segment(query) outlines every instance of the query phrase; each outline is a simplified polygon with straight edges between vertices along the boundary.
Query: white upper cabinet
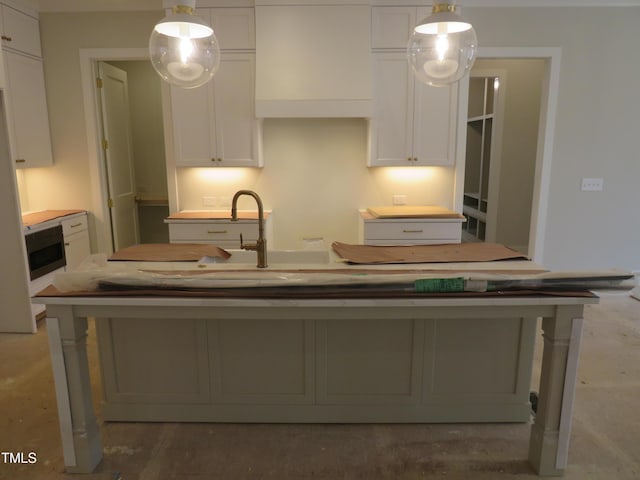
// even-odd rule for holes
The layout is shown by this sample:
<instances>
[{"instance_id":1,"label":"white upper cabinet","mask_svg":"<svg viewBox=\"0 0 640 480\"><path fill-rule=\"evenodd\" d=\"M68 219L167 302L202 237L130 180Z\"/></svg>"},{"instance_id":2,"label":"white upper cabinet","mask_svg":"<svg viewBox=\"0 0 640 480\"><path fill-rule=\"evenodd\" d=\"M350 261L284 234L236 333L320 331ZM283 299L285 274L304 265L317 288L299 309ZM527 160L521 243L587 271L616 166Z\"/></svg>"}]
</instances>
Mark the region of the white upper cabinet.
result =
<instances>
[{"instance_id":1,"label":"white upper cabinet","mask_svg":"<svg viewBox=\"0 0 640 480\"><path fill-rule=\"evenodd\" d=\"M213 29L221 49L226 51L231 50L255 50L255 17L253 8L224 8L196 9L198 15L204 19L211 25Z\"/></svg>"},{"instance_id":2,"label":"white upper cabinet","mask_svg":"<svg viewBox=\"0 0 640 480\"><path fill-rule=\"evenodd\" d=\"M260 125L254 114L254 53L223 53L220 67L213 80L203 86L193 89L184 89L171 87L171 98L175 155L176 167L258 167L263 165L259 147Z\"/></svg>"},{"instance_id":3,"label":"white upper cabinet","mask_svg":"<svg viewBox=\"0 0 640 480\"><path fill-rule=\"evenodd\" d=\"M8 48L38 57L42 56L41 50L38 19L5 5L0 5L2 16L2 44L3 48Z\"/></svg>"},{"instance_id":4,"label":"white upper cabinet","mask_svg":"<svg viewBox=\"0 0 640 480\"><path fill-rule=\"evenodd\" d=\"M371 123L369 166L449 166L455 163L455 146L457 99L458 85L442 87L427 86L416 80L406 58L406 47L410 32L417 20L428 14L427 8L405 7L372 7L372 44L374 48L374 113Z\"/></svg>"},{"instance_id":5,"label":"white upper cabinet","mask_svg":"<svg viewBox=\"0 0 640 480\"><path fill-rule=\"evenodd\" d=\"M34 58L21 55L7 50L4 54L7 89L8 126L12 156L18 168L51 166L53 162L42 61Z\"/></svg>"},{"instance_id":6,"label":"white upper cabinet","mask_svg":"<svg viewBox=\"0 0 640 480\"><path fill-rule=\"evenodd\" d=\"M53 166L53 160L43 67L41 56L39 29L37 18L4 5L0 5L2 17L2 45L4 60L5 97L7 102L7 122L11 155L17 168Z\"/></svg>"},{"instance_id":7,"label":"white upper cabinet","mask_svg":"<svg viewBox=\"0 0 640 480\"><path fill-rule=\"evenodd\" d=\"M198 9L196 13L212 25L222 51L220 68L211 81L200 87L192 89L171 88L171 102L175 166L180 167L261 167L260 133L261 123L255 118L255 59L254 14L252 8L222 8Z\"/></svg>"}]
</instances>

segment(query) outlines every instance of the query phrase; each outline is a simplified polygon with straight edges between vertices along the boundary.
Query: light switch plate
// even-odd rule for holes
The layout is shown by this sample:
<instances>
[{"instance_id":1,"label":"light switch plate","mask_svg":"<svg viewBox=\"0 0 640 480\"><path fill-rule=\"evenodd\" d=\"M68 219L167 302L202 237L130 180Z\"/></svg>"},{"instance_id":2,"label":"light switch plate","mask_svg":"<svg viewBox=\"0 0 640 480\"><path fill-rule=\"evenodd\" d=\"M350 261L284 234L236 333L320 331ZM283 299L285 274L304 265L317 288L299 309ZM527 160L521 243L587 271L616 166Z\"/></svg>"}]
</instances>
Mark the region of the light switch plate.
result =
<instances>
[{"instance_id":1,"label":"light switch plate","mask_svg":"<svg viewBox=\"0 0 640 480\"><path fill-rule=\"evenodd\" d=\"M202 203L204 207L215 207L217 202L217 200L215 196L206 195L202 197Z\"/></svg>"},{"instance_id":2,"label":"light switch plate","mask_svg":"<svg viewBox=\"0 0 640 480\"><path fill-rule=\"evenodd\" d=\"M398 195L392 195L392 204L395 205L406 205L407 201L407 195L402 195L396 194Z\"/></svg>"},{"instance_id":3,"label":"light switch plate","mask_svg":"<svg viewBox=\"0 0 640 480\"><path fill-rule=\"evenodd\" d=\"M603 191L603 178L582 178L581 189L583 191Z\"/></svg>"}]
</instances>

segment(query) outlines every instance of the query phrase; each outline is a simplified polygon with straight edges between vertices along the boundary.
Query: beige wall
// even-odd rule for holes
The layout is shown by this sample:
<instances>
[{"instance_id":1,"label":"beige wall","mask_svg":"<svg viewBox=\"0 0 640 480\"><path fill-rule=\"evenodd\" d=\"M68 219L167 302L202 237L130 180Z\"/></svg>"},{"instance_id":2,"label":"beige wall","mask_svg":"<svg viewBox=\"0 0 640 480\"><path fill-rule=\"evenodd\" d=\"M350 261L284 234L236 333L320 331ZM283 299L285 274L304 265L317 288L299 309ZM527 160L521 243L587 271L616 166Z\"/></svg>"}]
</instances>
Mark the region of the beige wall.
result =
<instances>
[{"instance_id":1,"label":"beige wall","mask_svg":"<svg viewBox=\"0 0 640 480\"><path fill-rule=\"evenodd\" d=\"M162 13L145 12L124 14L114 13L88 14L41 14L40 23L53 151L55 166L29 170L25 176L26 192L22 196L32 211L49 208L82 208L91 209L91 194L89 178L88 150L80 72L80 49L98 48L147 47L148 35L155 22L162 17Z\"/></svg>"},{"instance_id":2,"label":"beige wall","mask_svg":"<svg viewBox=\"0 0 640 480\"><path fill-rule=\"evenodd\" d=\"M465 8L465 15L475 24L480 44L487 47L544 46L562 47L560 82L543 264L552 268L607 268L615 266L640 270L640 232L632 206L640 204L640 163L637 153L635 119L640 106L636 89L640 68L638 55L640 7L584 8ZM335 219L351 215L354 209L375 202L389 203L391 194L407 189L411 203L428 202L450 196L442 192L453 187L432 180L409 186L401 180L388 181L384 172L363 167L366 135L363 120L306 120L302 122L275 119L265 124L265 169L249 173L242 186L259 189L268 204L282 219L275 229L289 236L285 246L294 244L316 224L327 237L336 235ZM31 208L90 208L86 136L81 92L78 49L83 48L146 47L148 32L161 13L131 13L123 14L41 14L41 28L56 167L28 172L28 200ZM301 191L318 199L313 205L321 217L321 223L306 221L302 206L288 212L286 205L299 204ZM604 177L604 192L580 192L581 177ZM193 183L189 195L213 190L217 183ZM309 174L308 180L300 180L297 174ZM340 220L340 228L348 229L346 220ZM185 204L196 206L195 198ZM313 177L322 180L313 186ZM449 171L442 176L451 179Z\"/></svg>"}]
</instances>

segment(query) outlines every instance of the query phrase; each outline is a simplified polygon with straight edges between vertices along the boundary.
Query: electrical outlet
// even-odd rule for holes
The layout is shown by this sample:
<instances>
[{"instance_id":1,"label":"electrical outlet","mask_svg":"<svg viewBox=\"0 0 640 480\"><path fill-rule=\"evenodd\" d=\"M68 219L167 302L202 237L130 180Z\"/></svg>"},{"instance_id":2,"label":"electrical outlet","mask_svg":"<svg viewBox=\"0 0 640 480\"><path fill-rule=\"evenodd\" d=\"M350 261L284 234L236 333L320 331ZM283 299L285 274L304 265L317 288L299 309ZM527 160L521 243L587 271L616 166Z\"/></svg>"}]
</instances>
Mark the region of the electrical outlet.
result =
<instances>
[{"instance_id":1,"label":"electrical outlet","mask_svg":"<svg viewBox=\"0 0 640 480\"><path fill-rule=\"evenodd\" d=\"M392 195L392 204L395 205L406 205L407 201L407 195L402 195L396 194L398 195Z\"/></svg>"},{"instance_id":2,"label":"electrical outlet","mask_svg":"<svg viewBox=\"0 0 640 480\"><path fill-rule=\"evenodd\" d=\"M217 202L217 198L214 196L206 195L202 197L202 203L204 207L215 207Z\"/></svg>"},{"instance_id":3,"label":"electrical outlet","mask_svg":"<svg viewBox=\"0 0 640 480\"><path fill-rule=\"evenodd\" d=\"M603 191L603 178L582 178L581 189L583 191Z\"/></svg>"}]
</instances>

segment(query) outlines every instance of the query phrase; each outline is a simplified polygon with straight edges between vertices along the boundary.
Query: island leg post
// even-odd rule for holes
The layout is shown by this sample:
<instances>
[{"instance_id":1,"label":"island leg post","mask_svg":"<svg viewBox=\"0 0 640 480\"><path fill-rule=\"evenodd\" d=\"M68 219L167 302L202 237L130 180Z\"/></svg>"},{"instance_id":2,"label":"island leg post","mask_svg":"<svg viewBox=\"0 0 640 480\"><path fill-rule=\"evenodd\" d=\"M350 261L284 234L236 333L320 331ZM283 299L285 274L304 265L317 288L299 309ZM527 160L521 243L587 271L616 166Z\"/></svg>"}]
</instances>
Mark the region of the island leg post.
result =
<instances>
[{"instance_id":1,"label":"island leg post","mask_svg":"<svg viewBox=\"0 0 640 480\"><path fill-rule=\"evenodd\" d=\"M531 429L529 452L529 461L540 476L562 476L566 468L577 371L579 350L582 328L582 306L557 306L555 317L544 318L542 323L544 346L537 413Z\"/></svg>"},{"instance_id":2,"label":"island leg post","mask_svg":"<svg viewBox=\"0 0 640 480\"><path fill-rule=\"evenodd\" d=\"M86 346L87 332L87 318L75 317L71 306L59 306L49 305L47 309L48 313L47 324L58 411L65 467L68 473L91 473L102 459L102 442L93 407Z\"/></svg>"}]
</instances>

